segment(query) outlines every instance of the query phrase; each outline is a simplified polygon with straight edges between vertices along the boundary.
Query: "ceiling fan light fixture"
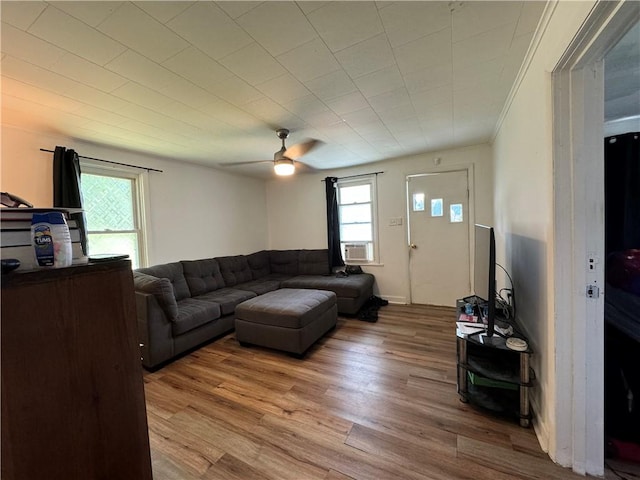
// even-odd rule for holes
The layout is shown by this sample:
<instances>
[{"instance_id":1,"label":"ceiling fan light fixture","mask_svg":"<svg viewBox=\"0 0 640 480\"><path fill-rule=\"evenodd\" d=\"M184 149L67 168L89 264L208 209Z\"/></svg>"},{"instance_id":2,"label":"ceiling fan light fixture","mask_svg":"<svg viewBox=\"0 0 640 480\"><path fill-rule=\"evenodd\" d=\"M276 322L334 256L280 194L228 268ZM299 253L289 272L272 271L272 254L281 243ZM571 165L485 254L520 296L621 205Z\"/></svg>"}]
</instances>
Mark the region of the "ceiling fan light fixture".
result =
<instances>
[{"instance_id":1,"label":"ceiling fan light fixture","mask_svg":"<svg viewBox=\"0 0 640 480\"><path fill-rule=\"evenodd\" d=\"M282 176L286 176L291 175L295 172L295 168L293 160L284 158L278 160L274 162L274 170L277 175Z\"/></svg>"}]
</instances>

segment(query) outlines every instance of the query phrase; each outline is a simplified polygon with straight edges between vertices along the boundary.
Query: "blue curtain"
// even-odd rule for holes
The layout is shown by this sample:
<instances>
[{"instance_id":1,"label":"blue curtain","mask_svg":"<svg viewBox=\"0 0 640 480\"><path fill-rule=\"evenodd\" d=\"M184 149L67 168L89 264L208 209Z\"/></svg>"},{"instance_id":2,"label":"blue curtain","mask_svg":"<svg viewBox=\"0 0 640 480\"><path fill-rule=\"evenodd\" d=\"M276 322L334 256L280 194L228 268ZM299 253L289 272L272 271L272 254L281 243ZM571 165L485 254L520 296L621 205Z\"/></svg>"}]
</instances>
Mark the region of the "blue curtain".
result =
<instances>
[{"instance_id":1,"label":"blue curtain","mask_svg":"<svg viewBox=\"0 0 640 480\"><path fill-rule=\"evenodd\" d=\"M81 173L79 158L77 153L72 149L67 150L64 146L56 146L54 153L53 178L53 206L63 208L82 208L82 199L80 187ZM86 222L84 212L75 212L70 214L70 218L76 221L80 232L83 255L87 255L87 237Z\"/></svg>"},{"instance_id":2,"label":"blue curtain","mask_svg":"<svg viewBox=\"0 0 640 480\"><path fill-rule=\"evenodd\" d=\"M331 268L345 265L342 256L340 242L340 232L339 217L337 199L337 190L336 186L338 179L337 177L325 177L326 200L327 220L328 248L328 255Z\"/></svg>"}]
</instances>

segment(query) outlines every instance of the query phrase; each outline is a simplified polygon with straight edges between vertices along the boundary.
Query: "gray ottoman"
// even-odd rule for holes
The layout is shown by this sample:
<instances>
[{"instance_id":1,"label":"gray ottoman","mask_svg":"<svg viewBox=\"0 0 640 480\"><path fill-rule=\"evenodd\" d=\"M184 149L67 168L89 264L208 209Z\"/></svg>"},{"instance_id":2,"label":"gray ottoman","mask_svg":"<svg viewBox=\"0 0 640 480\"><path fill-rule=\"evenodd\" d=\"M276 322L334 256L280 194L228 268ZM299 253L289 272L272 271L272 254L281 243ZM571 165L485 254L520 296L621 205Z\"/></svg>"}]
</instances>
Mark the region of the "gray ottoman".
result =
<instances>
[{"instance_id":1,"label":"gray ottoman","mask_svg":"<svg viewBox=\"0 0 640 480\"><path fill-rule=\"evenodd\" d=\"M337 303L336 294L330 291L307 289L285 289L273 291L248 300L237 305L235 311L235 327L237 340L242 344L252 344L280 350L302 356L311 345L337 324Z\"/></svg>"}]
</instances>

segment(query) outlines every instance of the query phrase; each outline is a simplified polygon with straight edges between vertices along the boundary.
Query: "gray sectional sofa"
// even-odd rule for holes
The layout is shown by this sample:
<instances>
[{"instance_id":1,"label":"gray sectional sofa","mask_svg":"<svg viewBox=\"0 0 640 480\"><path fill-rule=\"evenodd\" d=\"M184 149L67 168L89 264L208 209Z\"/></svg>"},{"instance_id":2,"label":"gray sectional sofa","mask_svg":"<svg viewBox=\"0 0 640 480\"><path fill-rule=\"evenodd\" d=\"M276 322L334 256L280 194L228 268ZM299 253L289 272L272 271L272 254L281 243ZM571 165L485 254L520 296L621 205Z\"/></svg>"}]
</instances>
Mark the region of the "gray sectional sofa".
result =
<instances>
[{"instance_id":1,"label":"gray sectional sofa","mask_svg":"<svg viewBox=\"0 0 640 480\"><path fill-rule=\"evenodd\" d=\"M355 314L373 293L374 276L367 273L342 277L331 273L328 258L328 251L324 250L265 250L248 255L229 256L198 260L181 261L138 269L133 272L137 311L137 316L143 367L154 369L201 344L233 330L235 306L247 300L281 288L327 290L336 293L338 313Z\"/></svg>"}]
</instances>

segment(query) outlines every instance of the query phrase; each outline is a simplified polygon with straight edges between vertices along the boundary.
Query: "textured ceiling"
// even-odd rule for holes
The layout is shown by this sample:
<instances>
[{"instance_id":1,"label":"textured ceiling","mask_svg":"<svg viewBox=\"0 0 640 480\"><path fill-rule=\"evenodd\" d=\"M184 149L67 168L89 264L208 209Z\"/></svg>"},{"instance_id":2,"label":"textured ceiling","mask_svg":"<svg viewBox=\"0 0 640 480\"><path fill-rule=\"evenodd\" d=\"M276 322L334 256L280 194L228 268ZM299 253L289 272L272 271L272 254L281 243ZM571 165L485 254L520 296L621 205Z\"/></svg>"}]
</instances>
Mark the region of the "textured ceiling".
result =
<instances>
[{"instance_id":1,"label":"textured ceiling","mask_svg":"<svg viewBox=\"0 0 640 480\"><path fill-rule=\"evenodd\" d=\"M104 2L96 1L32 2L1 2L2 121L6 124L59 133L75 139L209 165L270 159L281 144L273 131L280 126L291 130L287 146L313 137L324 142L302 160L317 169L356 165L421 152L489 141L544 8L544 2L523 1L475 2L236 2L180 1ZM269 164L226 167L245 174L269 174Z\"/></svg>"}]
</instances>

